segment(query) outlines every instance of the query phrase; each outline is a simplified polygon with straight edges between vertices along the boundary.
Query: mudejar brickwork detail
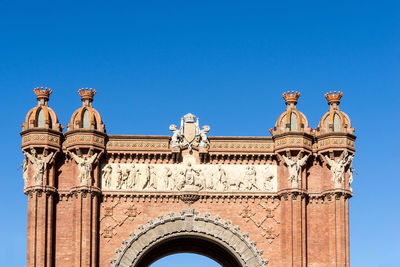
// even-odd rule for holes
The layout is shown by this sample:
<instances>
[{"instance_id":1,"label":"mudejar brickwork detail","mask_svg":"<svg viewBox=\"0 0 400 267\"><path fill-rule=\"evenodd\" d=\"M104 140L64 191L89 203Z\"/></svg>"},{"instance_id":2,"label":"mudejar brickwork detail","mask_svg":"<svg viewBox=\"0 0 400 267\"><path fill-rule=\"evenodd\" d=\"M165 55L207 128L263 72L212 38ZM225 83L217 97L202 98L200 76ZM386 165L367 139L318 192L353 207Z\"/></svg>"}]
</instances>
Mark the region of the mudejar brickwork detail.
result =
<instances>
[{"instance_id":1,"label":"mudejar brickwork detail","mask_svg":"<svg viewBox=\"0 0 400 267\"><path fill-rule=\"evenodd\" d=\"M52 90L47 88L35 88L38 103L26 116L21 134L22 138L24 191L28 198L27 267L75 266L84 267L112 266L116 267L147 266L164 255L180 252L195 252L213 258L224 266L327 266L349 266L349 199L352 195L354 144L355 138L349 117L339 109L342 92L326 93L329 109L322 117L316 129L309 127L307 117L295 108L300 95L297 91L282 94L287 108L279 117L270 132L272 136L250 137L210 136L211 126L201 124L197 117L190 113L180 118L173 118L169 129L172 133L166 136L108 135L99 112L92 105L95 89L79 89L82 105L73 113L65 131L58 121L55 111L47 105Z\"/></svg>"}]
</instances>

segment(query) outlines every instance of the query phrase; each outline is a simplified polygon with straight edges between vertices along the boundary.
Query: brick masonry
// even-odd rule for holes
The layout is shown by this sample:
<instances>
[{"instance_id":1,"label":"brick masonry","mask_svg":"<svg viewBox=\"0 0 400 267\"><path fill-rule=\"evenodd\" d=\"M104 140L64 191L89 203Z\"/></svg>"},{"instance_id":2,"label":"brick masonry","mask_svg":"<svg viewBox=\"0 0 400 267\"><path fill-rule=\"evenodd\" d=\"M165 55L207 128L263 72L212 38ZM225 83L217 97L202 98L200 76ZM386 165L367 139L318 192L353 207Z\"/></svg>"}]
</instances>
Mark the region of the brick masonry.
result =
<instances>
[{"instance_id":1,"label":"brick masonry","mask_svg":"<svg viewBox=\"0 0 400 267\"><path fill-rule=\"evenodd\" d=\"M71 266L111 266L110 260L118 258L115 250L136 245L122 241L130 239L130 233L138 233L147 222L172 213L177 214L189 209L194 210L200 215L207 214L214 219L219 216L222 220L231 222L232 227L239 226L241 234L248 233L248 239L255 242L255 249L263 251L262 259L268 261L268 266L349 266L349 199L352 195L351 182L351 164L346 165L343 171L343 180L339 182L332 180L331 166L324 160L325 156L338 161L345 157L345 153L354 156L354 130L347 115L338 109L342 93L327 93L329 108L316 129L309 128L306 117L295 108L300 94L292 92L284 93L287 108L278 119L274 128L270 130L272 137L209 137L207 147L194 147L190 153L188 147L171 147L171 136L131 136L107 135L100 114L91 106L95 90L81 89L82 107L73 113L66 132L58 123L56 113L47 105L51 89L35 88L39 104L27 114L21 134L23 152L28 154L35 150L39 159L53 153L52 158L43 168L42 180L35 178L38 171L30 159L26 158L25 185L24 192L28 195L27 267ZM107 162L166 164L180 164L184 155L191 154L199 164L252 164L256 165L271 164L277 166L278 188L276 192L198 192L189 199L182 197L182 192L116 191L102 190L101 169ZM91 171L91 179L87 185L78 180L79 170L76 161L71 158L70 152L83 156L99 153ZM288 180L289 172L283 156L294 158L309 156L299 175L299 182L296 186ZM89 113L89 124L84 123L85 112ZM40 116L46 118L42 122Z\"/></svg>"}]
</instances>

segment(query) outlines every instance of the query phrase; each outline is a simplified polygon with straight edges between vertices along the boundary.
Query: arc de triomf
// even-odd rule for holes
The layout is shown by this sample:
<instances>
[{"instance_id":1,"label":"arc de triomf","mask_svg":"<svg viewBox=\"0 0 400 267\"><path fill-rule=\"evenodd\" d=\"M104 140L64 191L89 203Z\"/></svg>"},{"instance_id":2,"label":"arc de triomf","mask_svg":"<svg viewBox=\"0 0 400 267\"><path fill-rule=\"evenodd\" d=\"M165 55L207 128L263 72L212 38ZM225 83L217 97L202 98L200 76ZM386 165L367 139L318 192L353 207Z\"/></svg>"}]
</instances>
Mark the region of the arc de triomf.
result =
<instances>
[{"instance_id":1,"label":"arc de triomf","mask_svg":"<svg viewBox=\"0 0 400 267\"><path fill-rule=\"evenodd\" d=\"M349 266L349 198L353 195L351 190L355 136L349 117L339 109L342 92L325 93L329 108L315 129L309 127L306 116L296 109L299 92L284 92L283 97L287 107L278 118L270 136L253 137L209 136L210 127L200 123L198 118L190 113L181 118L172 118L169 136L108 135L99 112L94 109L92 103L96 91L92 89L79 89L82 105L73 114L65 132L58 121L56 114L48 105L51 89L41 87L34 90L38 103L26 116L22 131L22 149L25 156L23 168L24 192L28 196L27 267L69 266L86 267L111 266L116 267L147 266L161 257L177 252L192 252L207 256L228 267L254 266Z\"/></svg>"}]
</instances>

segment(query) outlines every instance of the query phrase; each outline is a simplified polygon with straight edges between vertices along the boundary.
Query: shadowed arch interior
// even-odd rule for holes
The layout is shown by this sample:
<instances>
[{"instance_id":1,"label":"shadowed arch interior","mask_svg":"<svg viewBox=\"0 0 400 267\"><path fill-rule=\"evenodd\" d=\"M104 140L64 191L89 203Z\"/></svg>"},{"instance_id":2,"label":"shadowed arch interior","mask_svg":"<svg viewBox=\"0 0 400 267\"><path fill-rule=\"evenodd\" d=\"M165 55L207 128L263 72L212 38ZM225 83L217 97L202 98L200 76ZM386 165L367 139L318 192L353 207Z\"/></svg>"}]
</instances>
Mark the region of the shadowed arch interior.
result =
<instances>
[{"instance_id":1,"label":"shadowed arch interior","mask_svg":"<svg viewBox=\"0 0 400 267\"><path fill-rule=\"evenodd\" d=\"M147 267L159 259L172 254L185 252L190 253L194 253L209 257L225 267L242 267L242 266L233 254L225 248L210 239L194 235L186 235L180 236L172 237L162 241L155 245L140 257L139 261L135 267Z\"/></svg>"}]
</instances>

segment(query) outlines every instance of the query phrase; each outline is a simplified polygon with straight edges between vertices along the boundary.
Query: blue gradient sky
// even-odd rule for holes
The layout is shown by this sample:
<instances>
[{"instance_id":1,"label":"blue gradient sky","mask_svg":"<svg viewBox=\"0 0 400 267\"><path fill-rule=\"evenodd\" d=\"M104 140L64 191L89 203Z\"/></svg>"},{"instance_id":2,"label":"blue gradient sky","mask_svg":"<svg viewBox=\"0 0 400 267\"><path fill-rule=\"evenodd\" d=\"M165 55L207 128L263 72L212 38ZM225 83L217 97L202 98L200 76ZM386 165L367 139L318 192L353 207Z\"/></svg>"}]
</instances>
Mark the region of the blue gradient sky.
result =
<instances>
[{"instance_id":1,"label":"blue gradient sky","mask_svg":"<svg viewBox=\"0 0 400 267\"><path fill-rule=\"evenodd\" d=\"M80 99L76 91L83 86L97 88L94 105L101 113L109 134L169 134L168 125L179 122L180 117L188 112L199 115L201 124L211 125L210 135L270 136L268 131L285 108L281 93L285 90L298 89L302 94L297 107L307 116L312 127L316 127L319 120L328 108L323 93L337 88L344 92L341 107L351 118L357 134L355 166L358 173L353 184L354 196L350 202L351 266L397 266L400 249L400 222L398 190L400 183L398 169L400 157L399 94L400 10L399 1L139 1L4 1L0 2L0 85L2 101L1 146L1 193L0 232L4 242L0 242L0 260L4 266L24 266L26 250L26 197L23 193L23 183L20 165L23 158L19 148L21 124L27 111L37 104L32 89L37 86L50 86L54 91L49 104L57 112L60 122L65 126L74 110L80 106ZM156 266L176 266L188 257L176 255L165 259Z\"/></svg>"}]
</instances>

